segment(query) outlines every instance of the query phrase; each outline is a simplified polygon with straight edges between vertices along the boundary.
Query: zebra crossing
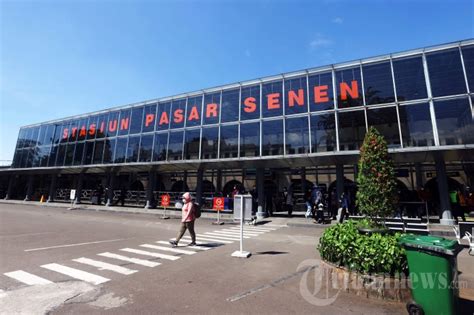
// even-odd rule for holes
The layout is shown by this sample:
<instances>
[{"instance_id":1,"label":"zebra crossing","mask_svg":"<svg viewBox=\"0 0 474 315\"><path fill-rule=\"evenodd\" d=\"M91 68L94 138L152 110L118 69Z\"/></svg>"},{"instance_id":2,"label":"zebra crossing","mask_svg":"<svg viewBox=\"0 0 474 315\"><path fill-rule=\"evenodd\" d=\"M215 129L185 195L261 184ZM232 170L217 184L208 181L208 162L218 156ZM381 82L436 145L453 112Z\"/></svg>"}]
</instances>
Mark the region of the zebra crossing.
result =
<instances>
[{"instance_id":1,"label":"zebra crossing","mask_svg":"<svg viewBox=\"0 0 474 315\"><path fill-rule=\"evenodd\" d=\"M151 244L140 244L135 248L129 248L129 247L117 249L116 252L103 252L95 254L98 257L80 257L71 260L74 265L51 263L41 265L39 275L22 270L18 270L4 273L3 275L23 285L46 285L56 282L52 279L47 279L51 274L78 280L97 285L111 281L112 280L98 274L82 270L78 266L84 265L88 271L92 267L100 271L106 271L123 276L128 276L136 273L140 271L130 266L126 267L119 265L126 263L150 268L154 268L159 266L167 261L172 262L187 256L191 256L201 252L205 252L214 248L240 241L240 226L232 226L227 228L196 234L197 241L195 246L184 246L172 247L168 240L163 240L155 241ZM261 226L245 226L243 234L244 239L255 238L278 229L282 226L274 225L263 225ZM182 238L182 242L187 243L191 242L191 237L186 235ZM45 277L41 270L48 270L49 272Z\"/></svg>"}]
</instances>

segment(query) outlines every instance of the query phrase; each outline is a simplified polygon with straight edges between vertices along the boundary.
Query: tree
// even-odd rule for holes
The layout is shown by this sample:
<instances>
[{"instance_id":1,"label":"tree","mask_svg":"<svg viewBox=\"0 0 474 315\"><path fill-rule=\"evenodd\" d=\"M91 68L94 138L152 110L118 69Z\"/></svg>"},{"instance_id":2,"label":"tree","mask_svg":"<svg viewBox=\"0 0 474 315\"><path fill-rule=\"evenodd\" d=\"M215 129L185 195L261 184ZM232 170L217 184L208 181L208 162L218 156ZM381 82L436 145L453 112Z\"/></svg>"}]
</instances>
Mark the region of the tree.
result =
<instances>
[{"instance_id":1,"label":"tree","mask_svg":"<svg viewBox=\"0 0 474 315\"><path fill-rule=\"evenodd\" d=\"M394 201L396 186L393 163L388 154L386 141L374 127L370 127L369 130L365 136L363 144L360 150L359 171L357 178L358 189L356 197L356 203L360 212L368 217L375 226L379 225L379 219L392 216L394 212Z\"/></svg>"}]
</instances>

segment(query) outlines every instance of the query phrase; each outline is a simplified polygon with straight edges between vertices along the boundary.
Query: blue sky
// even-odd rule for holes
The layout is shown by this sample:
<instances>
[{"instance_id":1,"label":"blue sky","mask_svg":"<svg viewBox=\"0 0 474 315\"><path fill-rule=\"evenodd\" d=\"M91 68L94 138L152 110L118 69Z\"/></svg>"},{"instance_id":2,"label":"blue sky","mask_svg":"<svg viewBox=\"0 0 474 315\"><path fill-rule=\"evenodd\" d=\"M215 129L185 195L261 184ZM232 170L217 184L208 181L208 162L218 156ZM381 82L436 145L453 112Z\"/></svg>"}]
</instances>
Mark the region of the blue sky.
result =
<instances>
[{"instance_id":1,"label":"blue sky","mask_svg":"<svg viewBox=\"0 0 474 315\"><path fill-rule=\"evenodd\" d=\"M474 38L474 1L340 1L336 0L314 1L163 1L101 0L16 1L0 0L0 160L11 160L20 126L132 103L275 74L470 38Z\"/></svg>"}]
</instances>

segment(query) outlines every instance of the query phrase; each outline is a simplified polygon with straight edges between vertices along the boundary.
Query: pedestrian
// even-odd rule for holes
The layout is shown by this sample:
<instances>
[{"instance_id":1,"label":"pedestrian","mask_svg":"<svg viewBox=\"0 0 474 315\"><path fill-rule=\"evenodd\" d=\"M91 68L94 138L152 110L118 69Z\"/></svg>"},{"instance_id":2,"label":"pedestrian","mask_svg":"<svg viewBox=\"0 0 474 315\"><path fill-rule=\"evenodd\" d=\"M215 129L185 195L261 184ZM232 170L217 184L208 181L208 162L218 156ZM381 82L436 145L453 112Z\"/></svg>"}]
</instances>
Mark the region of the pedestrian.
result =
<instances>
[{"instance_id":1,"label":"pedestrian","mask_svg":"<svg viewBox=\"0 0 474 315\"><path fill-rule=\"evenodd\" d=\"M465 223L466 220L463 209L460 207L459 194L459 189L456 190L453 190L449 192L450 201L453 215L455 220L456 224L458 224L458 217L460 216Z\"/></svg>"},{"instance_id":2,"label":"pedestrian","mask_svg":"<svg viewBox=\"0 0 474 315\"><path fill-rule=\"evenodd\" d=\"M305 218L309 218L312 214L312 210L311 193L311 189L307 189L307 190L305 193L304 198L307 210L305 214Z\"/></svg>"},{"instance_id":3,"label":"pedestrian","mask_svg":"<svg viewBox=\"0 0 474 315\"><path fill-rule=\"evenodd\" d=\"M182 206L182 217L180 230L176 239L168 242L174 247L178 246L179 241L188 229L191 236L191 243L188 244L188 246L192 246L196 245L196 237L194 229L195 217L195 206L192 200L191 195L188 191L182 195L183 208Z\"/></svg>"},{"instance_id":4,"label":"pedestrian","mask_svg":"<svg viewBox=\"0 0 474 315\"><path fill-rule=\"evenodd\" d=\"M284 200L287 212L288 212L288 217L292 217L292 215L294 204L294 199L292 186L291 185L287 191L286 186L284 189Z\"/></svg>"},{"instance_id":5,"label":"pedestrian","mask_svg":"<svg viewBox=\"0 0 474 315\"><path fill-rule=\"evenodd\" d=\"M120 201L122 207L123 207L125 202L126 196L126 191L124 187L122 186L120 193L119 200L117 201Z\"/></svg>"},{"instance_id":6,"label":"pedestrian","mask_svg":"<svg viewBox=\"0 0 474 315\"><path fill-rule=\"evenodd\" d=\"M339 214L339 223L343 223L343 220L348 218L348 201L345 193L344 191L341 195L339 202L340 203Z\"/></svg>"}]
</instances>

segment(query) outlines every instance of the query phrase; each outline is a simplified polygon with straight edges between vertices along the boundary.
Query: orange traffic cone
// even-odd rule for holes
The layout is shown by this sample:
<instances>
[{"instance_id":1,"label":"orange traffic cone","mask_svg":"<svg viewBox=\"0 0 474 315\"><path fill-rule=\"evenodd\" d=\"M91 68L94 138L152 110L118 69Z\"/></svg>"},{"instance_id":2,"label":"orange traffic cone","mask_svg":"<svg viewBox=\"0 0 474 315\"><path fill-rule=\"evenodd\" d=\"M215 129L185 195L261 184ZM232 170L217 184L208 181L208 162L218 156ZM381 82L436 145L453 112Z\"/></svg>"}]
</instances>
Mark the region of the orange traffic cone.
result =
<instances>
[{"instance_id":1,"label":"orange traffic cone","mask_svg":"<svg viewBox=\"0 0 474 315\"><path fill-rule=\"evenodd\" d=\"M46 200L43 199L45 199L43 194L42 196L41 194L40 203L42 203Z\"/></svg>"}]
</instances>

